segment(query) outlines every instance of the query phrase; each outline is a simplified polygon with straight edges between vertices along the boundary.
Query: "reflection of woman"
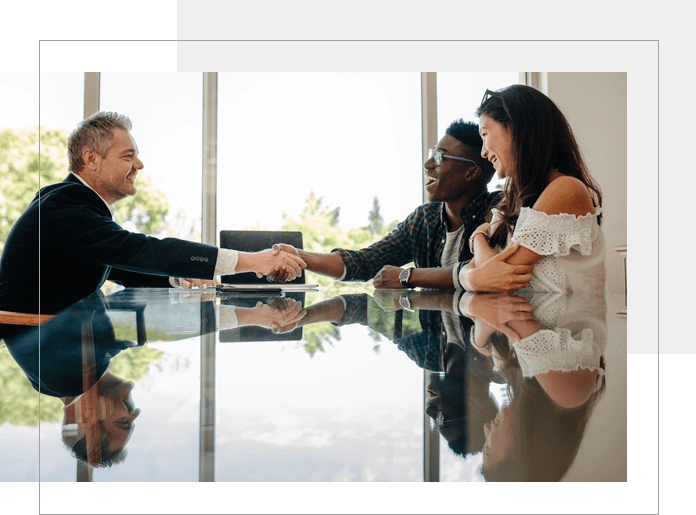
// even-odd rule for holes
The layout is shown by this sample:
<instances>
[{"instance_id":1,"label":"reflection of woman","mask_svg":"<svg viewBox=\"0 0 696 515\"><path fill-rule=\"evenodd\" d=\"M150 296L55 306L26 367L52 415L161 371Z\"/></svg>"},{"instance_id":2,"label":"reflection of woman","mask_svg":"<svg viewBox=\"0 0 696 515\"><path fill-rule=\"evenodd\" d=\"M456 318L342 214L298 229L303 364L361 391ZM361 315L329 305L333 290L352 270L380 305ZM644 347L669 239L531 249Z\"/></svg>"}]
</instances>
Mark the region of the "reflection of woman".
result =
<instances>
[{"instance_id":1,"label":"reflection of woman","mask_svg":"<svg viewBox=\"0 0 696 515\"><path fill-rule=\"evenodd\" d=\"M480 118L479 130L483 140L482 155L492 162L499 177L507 179L503 199L493 214L490 224L483 224L472 236L470 241L475 258L460 273L460 280L467 290L494 292L517 290L531 279L531 290L560 292L577 291L587 292L585 279L589 276L604 279L604 238L599 225L601 217L601 190L589 174L569 125L562 113L550 99L531 87L514 85L495 92L487 91L477 113ZM518 282L507 282L505 272L512 270L511 265L524 265L535 264L532 274L518 273ZM503 262L492 258L503 249L514 244L519 244Z\"/></svg>"},{"instance_id":2,"label":"reflection of woman","mask_svg":"<svg viewBox=\"0 0 696 515\"><path fill-rule=\"evenodd\" d=\"M467 294L461 303L464 311L475 320L472 341L482 354L489 356L496 370L506 379L511 402L501 410L493 421L485 426L486 442L483 451L483 474L487 481L559 481L575 459L588 420L605 387L603 351L606 345L605 305L603 296L566 296L558 294L534 295L528 303L518 297L513 301L509 295L499 296Z\"/></svg>"}]
</instances>

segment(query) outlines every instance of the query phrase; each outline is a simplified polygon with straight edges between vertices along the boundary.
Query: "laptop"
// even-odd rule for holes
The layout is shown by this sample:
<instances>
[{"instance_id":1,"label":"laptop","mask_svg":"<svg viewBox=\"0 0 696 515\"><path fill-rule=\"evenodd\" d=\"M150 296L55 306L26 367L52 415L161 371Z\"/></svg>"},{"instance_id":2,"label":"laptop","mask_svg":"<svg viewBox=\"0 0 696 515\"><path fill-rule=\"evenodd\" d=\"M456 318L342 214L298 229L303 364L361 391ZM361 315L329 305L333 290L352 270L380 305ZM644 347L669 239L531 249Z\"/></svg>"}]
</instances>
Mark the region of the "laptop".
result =
<instances>
[{"instance_id":1,"label":"laptop","mask_svg":"<svg viewBox=\"0 0 696 515\"><path fill-rule=\"evenodd\" d=\"M222 230L220 234L220 247L230 249L247 252L256 252L271 248L274 243L282 243L291 245L299 249L303 249L303 240L301 231L268 231L238 230ZM258 285L257 288L278 288L280 284L268 282L265 277L259 278L253 272L222 276L221 282L230 285ZM281 284L289 289L294 285L305 285L305 272L293 280Z\"/></svg>"}]
</instances>

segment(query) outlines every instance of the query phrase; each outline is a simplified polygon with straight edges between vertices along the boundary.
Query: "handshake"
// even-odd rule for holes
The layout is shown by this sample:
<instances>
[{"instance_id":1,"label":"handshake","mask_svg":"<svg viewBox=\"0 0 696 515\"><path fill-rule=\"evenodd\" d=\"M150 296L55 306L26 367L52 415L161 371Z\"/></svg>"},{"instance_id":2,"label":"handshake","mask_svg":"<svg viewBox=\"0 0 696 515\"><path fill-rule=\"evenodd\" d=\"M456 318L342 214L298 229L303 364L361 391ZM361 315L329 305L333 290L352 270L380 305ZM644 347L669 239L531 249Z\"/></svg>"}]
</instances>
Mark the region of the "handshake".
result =
<instances>
[{"instance_id":1,"label":"handshake","mask_svg":"<svg viewBox=\"0 0 696 515\"><path fill-rule=\"evenodd\" d=\"M291 245L285 244L274 244L271 249L255 253L264 257L259 261L263 263L262 268L255 270L258 278L265 276L269 282L277 282L281 283L290 281L298 277L302 274L302 270L307 267L307 263L300 257L297 249Z\"/></svg>"},{"instance_id":2,"label":"handshake","mask_svg":"<svg viewBox=\"0 0 696 515\"><path fill-rule=\"evenodd\" d=\"M269 282L285 282L290 281L300 276L307 263L300 257L297 249L291 245L283 244L275 244L272 248L257 252L247 252L239 251L234 273L254 272L260 278L265 276ZM215 287L220 285L219 276L211 279L176 278L176 284L181 287L187 289Z\"/></svg>"}]
</instances>

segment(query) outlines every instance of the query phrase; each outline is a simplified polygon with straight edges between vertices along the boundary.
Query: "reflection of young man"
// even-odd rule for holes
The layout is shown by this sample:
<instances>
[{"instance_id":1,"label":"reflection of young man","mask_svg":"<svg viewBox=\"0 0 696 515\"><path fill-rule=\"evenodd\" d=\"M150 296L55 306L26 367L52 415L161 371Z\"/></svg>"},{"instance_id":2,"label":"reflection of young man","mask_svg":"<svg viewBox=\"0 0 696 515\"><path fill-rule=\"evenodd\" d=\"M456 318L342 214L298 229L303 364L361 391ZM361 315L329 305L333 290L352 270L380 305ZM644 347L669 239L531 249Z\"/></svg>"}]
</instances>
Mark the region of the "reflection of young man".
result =
<instances>
[{"instance_id":1,"label":"reflection of young man","mask_svg":"<svg viewBox=\"0 0 696 515\"><path fill-rule=\"evenodd\" d=\"M427 287L451 289L460 285L456 273L459 264L473 258L469 248L469 239L477 227L485 222L491 208L500 201L501 192L488 192L487 185L494 173L493 165L481 156L482 141L476 124L459 120L449 126L445 135L430 152L430 157L425 163L425 187L431 201L420 206L383 239L359 251L335 249L330 253L310 252L280 244L273 248L294 252L306 262L308 270L346 281L366 281L374 278L375 288ZM282 274L271 274L270 278L282 281L289 280ZM409 270L398 268L411 262L417 267ZM502 269L512 278L517 273L509 269Z\"/></svg>"}]
</instances>

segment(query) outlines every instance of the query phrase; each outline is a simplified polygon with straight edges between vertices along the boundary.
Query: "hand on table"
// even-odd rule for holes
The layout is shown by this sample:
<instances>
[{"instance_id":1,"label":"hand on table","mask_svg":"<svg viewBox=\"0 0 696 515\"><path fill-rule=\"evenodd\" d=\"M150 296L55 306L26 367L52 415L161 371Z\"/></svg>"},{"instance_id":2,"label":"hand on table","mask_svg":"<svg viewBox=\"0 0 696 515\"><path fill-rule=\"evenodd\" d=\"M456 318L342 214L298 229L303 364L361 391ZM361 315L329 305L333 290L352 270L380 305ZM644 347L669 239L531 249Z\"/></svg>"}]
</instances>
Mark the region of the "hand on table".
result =
<instances>
[{"instance_id":1,"label":"hand on table","mask_svg":"<svg viewBox=\"0 0 696 515\"><path fill-rule=\"evenodd\" d=\"M180 286L186 289L191 289L195 288L204 289L209 287L213 287L218 286L221 284L217 277L211 280L188 278L177 278L178 282Z\"/></svg>"},{"instance_id":2,"label":"hand on table","mask_svg":"<svg viewBox=\"0 0 696 515\"><path fill-rule=\"evenodd\" d=\"M373 284L376 289L402 289L404 288L399 279L399 275L403 269L402 268L390 265L385 265L375 276L373 279Z\"/></svg>"}]
</instances>

